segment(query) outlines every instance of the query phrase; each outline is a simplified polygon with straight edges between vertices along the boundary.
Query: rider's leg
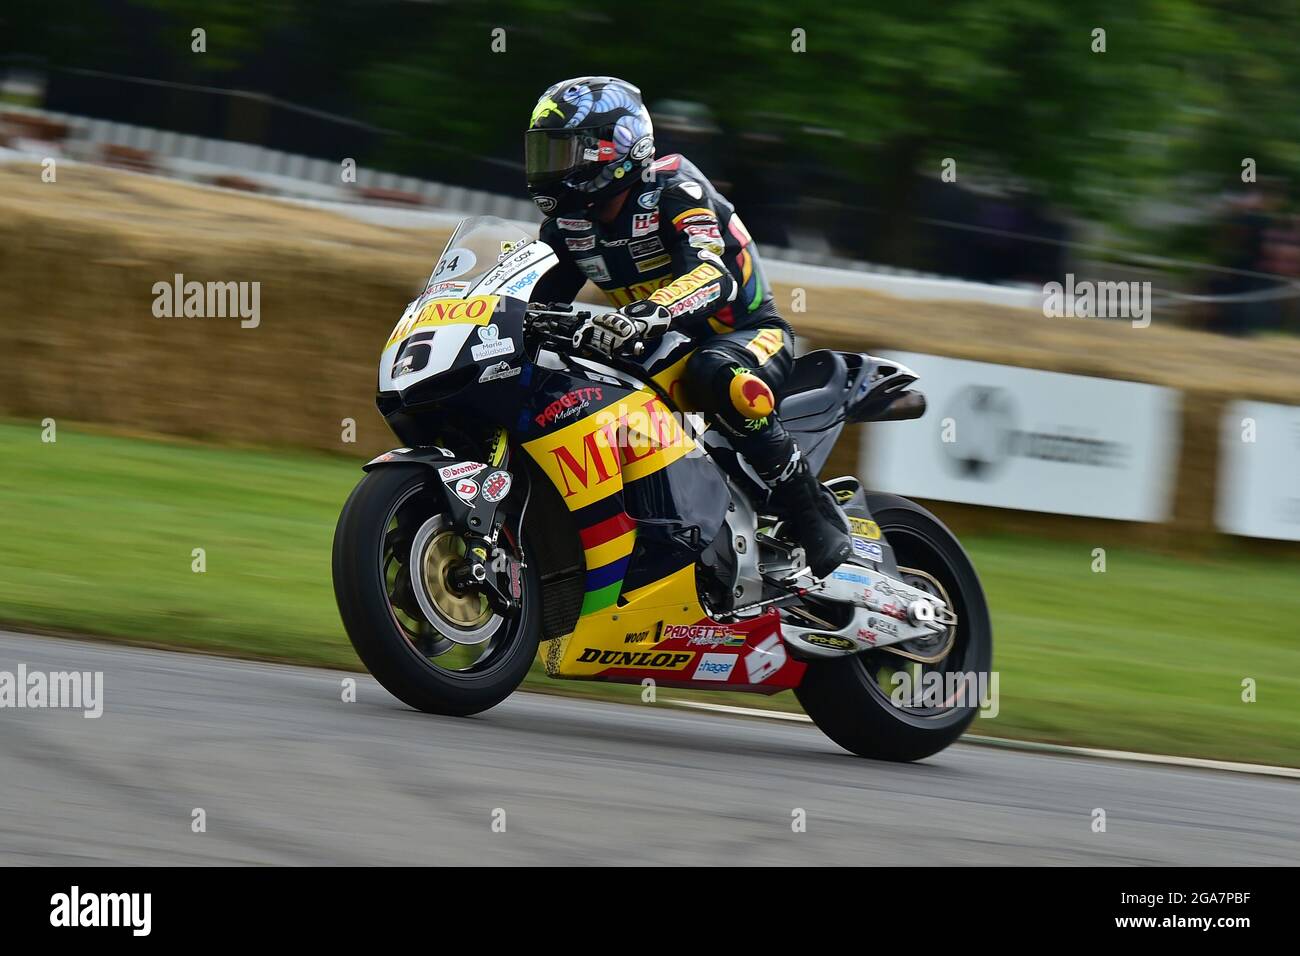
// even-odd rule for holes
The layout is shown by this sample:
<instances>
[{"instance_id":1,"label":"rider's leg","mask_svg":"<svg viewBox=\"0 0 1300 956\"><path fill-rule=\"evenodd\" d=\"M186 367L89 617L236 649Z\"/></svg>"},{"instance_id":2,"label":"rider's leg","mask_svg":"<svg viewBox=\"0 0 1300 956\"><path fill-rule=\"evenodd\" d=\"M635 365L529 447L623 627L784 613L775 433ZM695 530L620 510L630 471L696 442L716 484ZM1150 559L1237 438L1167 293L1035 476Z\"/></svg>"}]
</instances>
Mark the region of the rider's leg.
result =
<instances>
[{"instance_id":1,"label":"rider's leg","mask_svg":"<svg viewBox=\"0 0 1300 956\"><path fill-rule=\"evenodd\" d=\"M819 483L797 445L776 414L774 396L792 367L789 332L780 327L769 326L718 335L704 341L688 362L684 384L689 402L728 432L737 451L741 453L770 488L774 506L790 520L788 526L804 549L808 565L816 577L824 577L850 557L852 551L848 528L831 492Z\"/></svg>"}]
</instances>

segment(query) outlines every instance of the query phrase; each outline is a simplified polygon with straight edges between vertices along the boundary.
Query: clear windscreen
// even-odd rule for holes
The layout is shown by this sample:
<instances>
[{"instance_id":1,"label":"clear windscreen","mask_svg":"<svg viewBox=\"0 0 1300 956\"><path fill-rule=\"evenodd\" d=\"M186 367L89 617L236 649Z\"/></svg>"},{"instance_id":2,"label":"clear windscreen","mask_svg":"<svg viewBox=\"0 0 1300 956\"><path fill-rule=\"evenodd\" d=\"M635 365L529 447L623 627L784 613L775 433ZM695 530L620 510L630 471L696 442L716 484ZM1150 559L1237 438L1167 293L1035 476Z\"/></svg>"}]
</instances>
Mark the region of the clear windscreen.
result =
<instances>
[{"instance_id":1,"label":"clear windscreen","mask_svg":"<svg viewBox=\"0 0 1300 956\"><path fill-rule=\"evenodd\" d=\"M425 296L454 297L463 295L482 277L518 248L535 240L524 230L511 222L492 216L480 216L463 219L445 246L426 284Z\"/></svg>"}]
</instances>

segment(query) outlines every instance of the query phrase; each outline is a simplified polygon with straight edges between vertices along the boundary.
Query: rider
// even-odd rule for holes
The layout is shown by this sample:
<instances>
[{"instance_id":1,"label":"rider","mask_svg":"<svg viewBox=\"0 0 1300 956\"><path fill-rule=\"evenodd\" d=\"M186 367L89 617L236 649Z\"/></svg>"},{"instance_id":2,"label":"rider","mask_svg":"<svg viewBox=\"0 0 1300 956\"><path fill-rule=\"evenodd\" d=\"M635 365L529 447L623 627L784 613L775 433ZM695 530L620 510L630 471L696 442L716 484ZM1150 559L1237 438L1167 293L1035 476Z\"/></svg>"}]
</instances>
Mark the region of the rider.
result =
<instances>
[{"instance_id":1,"label":"rider","mask_svg":"<svg viewBox=\"0 0 1300 956\"><path fill-rule=\"evenodd\" d=\"M588 279L597 285L619 310L592 319L589 342L608 356L672 329L694 337L700 345L688 361L682 386L688 402L722 428L772 491L774 505L788 517L814 575L824 578L853 552L847 526L831 492L818 481L776 413L776 396L792 365L792 330L777 312L756 248L734 208L693 164L679 154L656 158L651 120L637 88L617 78L592 76L561 81L547 89L536 103L525 139L528 190L546 217L539 235L556 253L560 264L545 275L532 293L535 301L571 301Z\"/></svg>"}]
</instances>

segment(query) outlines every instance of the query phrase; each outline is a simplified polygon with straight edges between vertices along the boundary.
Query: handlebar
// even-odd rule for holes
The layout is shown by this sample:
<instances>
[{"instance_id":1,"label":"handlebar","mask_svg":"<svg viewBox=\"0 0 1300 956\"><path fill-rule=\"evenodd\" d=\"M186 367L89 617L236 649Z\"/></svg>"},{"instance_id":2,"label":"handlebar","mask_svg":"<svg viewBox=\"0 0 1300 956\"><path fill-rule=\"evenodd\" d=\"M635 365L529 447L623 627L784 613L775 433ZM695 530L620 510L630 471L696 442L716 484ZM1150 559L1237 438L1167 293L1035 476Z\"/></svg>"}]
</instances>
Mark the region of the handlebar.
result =
<instances>
[{"instance_id":1,"label":"handlebar","mask_svg":"<svg viewBox=\"0 0 1300 956\"><path fill-rule=\"evenodd\" d=\"M530 303L525 314L525 334L534 336L539 344L560 348L567 352L585 357L596 357L607 362L613 358L589 347L581 338L581 332L595 313L588 311L574 311L572 305ZM646 351L645 342L636 341L630 351L634 357L641 357Z\"/></svg>"},{"instance_id":2,"label":"handlebar","mask_svg":"<svg viewBox=\"0 0 1300 956\"><path fill-rule=\"evenodd\" d=\"M525 316L525 334L532 337L537 344L570 351L581 348L581 343L575 339L594 313L587 311L574 311L571 306L567 307L563 306L530 304Z\"/></svg>"},{"instance_id":3,"label":"handlebar","mask_svg":"<svg viewBox=\"0 0 1300 956\"><path fill-rule=\"evenodd\" d=\"M570 331L575 330L591 318L594 313L585 311L574 311L571 306L544 305L536 303L530 303L525 316L525 324L529 329L543 333L563 329Z\"/></svg>"}]
</instances>

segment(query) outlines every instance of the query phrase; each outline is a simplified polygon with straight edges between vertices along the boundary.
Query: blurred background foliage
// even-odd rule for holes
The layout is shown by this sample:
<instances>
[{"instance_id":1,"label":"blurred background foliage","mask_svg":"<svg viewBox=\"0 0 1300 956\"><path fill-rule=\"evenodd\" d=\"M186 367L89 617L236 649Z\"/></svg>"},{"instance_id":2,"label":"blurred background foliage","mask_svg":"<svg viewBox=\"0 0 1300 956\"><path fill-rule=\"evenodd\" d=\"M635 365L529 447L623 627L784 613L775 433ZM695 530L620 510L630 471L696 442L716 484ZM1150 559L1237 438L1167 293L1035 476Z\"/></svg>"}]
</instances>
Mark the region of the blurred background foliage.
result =
<instances>
[{"instance_id":1,"label":"blurred background foliage","mask_svg":"<svg viewBox=\"0 0 1300 956\"><path fill-rule=\"evenodd\" d=\"M420 147L428 142L514 160L532 102L546 83L575 74L613 73L639 84L651 102L672 99L705 104L724 130L773 129L855 179L934 167L946 155L1011 174L1073 206L1115 214L1135 195L1169 194L1190 176L1221 186L1237 179L1242 156L1255 157L1263 171L1297 172L1300 114L1294 109L1300 5L1243 0L1092 0L1058 4L1039 0L982 0L792 4L784 0L734 0L576 5L566 0L415 2L411 0L102 0L96 3L21 2L5 11L4 51L67 66L250 89L401 132L379 148L385 161L415 170L430 164ZM207 53L191 53L191 29L206 30ZM505 29L505 53L492 53L492 29ZM792 52L795 29L804 31L806 53ZM1095 29L1105 29L1105 53L1093 52ZM190 109L188 97L177 97L176 109Z\"/></svg>"},{"instance_id":2,"label":"blurred background foliage","mask_svg":"<svg viewBox=\"0 0 1300 956\"><path fill-rule=\"evenodd\" d=\"M576 4L568 0L244 0L99 0L93 3L18 1L1 12L0 56L48 71L48 108L357 162L419 177L521 196L520 136L538 93L556 79L609 72L639 84L655 114L663 148L685 151L736 200L760 241L789 246L787 231L814 222L843 255L993 281L1038 281L1063 270L1056 247L1104 232L1110 246L1242 265L1218 242L1228 217L1214 203L1242 187L1242 160L1249 156L1289 213L1295 208L1289 185L1300 170L1298 4L1246 0L968 0L791 4L788 0ZM964 189L985 188L1016 205L997 209L961 190L935 188L944 158L953 158ZM955 251L974 231L1030 236L1021 245ZM185 87L135 84L86 70L251 93L235 97ZM191 30L206 30L206 54L191 52Z\"/></svg>"}]
</instances>

